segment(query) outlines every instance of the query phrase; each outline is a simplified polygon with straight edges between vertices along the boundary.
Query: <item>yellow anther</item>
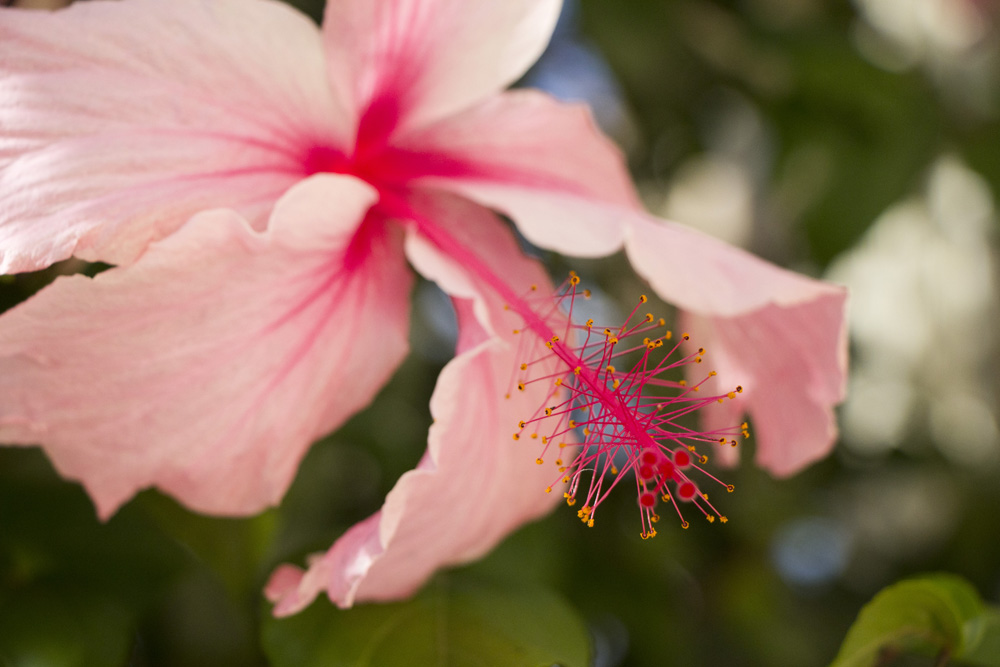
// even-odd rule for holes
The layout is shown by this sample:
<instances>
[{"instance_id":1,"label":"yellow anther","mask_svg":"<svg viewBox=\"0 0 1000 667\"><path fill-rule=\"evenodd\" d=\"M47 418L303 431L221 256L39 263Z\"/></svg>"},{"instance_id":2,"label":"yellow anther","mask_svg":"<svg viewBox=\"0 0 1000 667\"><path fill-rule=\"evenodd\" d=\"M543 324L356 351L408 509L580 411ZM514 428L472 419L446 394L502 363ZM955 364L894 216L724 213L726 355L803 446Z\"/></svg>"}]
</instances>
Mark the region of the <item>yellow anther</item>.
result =
<instances>
[{"instance_id":1,"label":"yellow anther","mask_svg":"<svg viewBox=\"0 0 1000 667\"><path fill-rule=\"evenodd\" d=\"M700 459L700 461L702 464L706 464L708 462L708 458L706 455L702 455Z\"/></svg>"},{"instance_id":2,"label":"yellow anther","mask_svg":"<svg viewBox=\"0 0 1000 667\"><path fill-rule=\"evenodd\" d=\"M726 487L728 492L732 493L735 489L734 485L731 484Z\"/></svg>"},{"instance_id":3,"label":"yellow anther","mask_svg":"<svg viewBox=\"0 0 1000 667\"><path fill-rule=\"evenodd\" d=\"M554 385L557 386L561 386L562 384L562 378L558 378L554 381Z\"/></svg>"},{"instance_id":4,"label":"yellow anther","mask_svg":"<svg viewBox=\"0 0 1000 667\"><path fill-rule=\"evenodd\" d=\"M532 284L530 288L531 290L532 291L537 291L538 287L537 284Z\"/></svg>"},{"instance_id":5,"label":"yellow anther","mask_svg":"<svg viewBox=\"0 0 1000 667\"><path fill-rule=\"evenodd\" d=\"M576 502L576 498L572 496L569 496L566 500L568 506L574 506Z\"/></svg>"},{"instance_id":6,"label":"yellow anther","mask_svg":"<svg viewBox=\"0 0 1000 667\"><path fill-rule=\"evenodd\" d=\"M545 408L544 412L546 416L550 416L552 414L553 410L551 407L546 407L548 408Z\"/></svg>"},{"instance_id":7,"label":"yellow anther","mask_svg":"<svg viewBox=\"0 0 1000 667\"><path fill-rule=\"evenodd\" d=\"M591 298L591 292L588 288L583 291L584 298L589 299Z\"/></svg>"},{"instance_id":8,"label":"yellow anther","mask_svg":"<svg viewBox=\"0 0 1000 667\"><path fill-rule=\"evenodd\" d=\"M709 499L707 493L703 493L701 494L704 499L707 500Z\"/></svg>"},{"instance_id":9,"label":"yellow anther","mask_svg":"<svg viewBox=\"0 0 1000 667\"><path fill-rule=\"evenodd\" d=\"M552 487L550 486L545 489L546 494L547 493L551 493L552 489Z\"/></svg>"},{"instance_id":10,"label":"yellow anther","mask_svg":"<svg viewBox=\"0 0 1000 667\"><path fill-rule=\"evenodd\" d=\"M558 459L555 461L555 465L560 466L564 465L563 464L563 461L560 459Z\"/></svg>"},{"instance_id":11,"label":"yellow anther","mask_svg":"<svg viewBox=\"0 0 1000 667\"><path fill-rule=\"evenodd\" d=\"M576 426L577 425L575 420L570 420L569 423L569 427L571 428L575 428Z\"/></svg>"},{"instance_id":12,"label":"yellow anther","mask_svg":"<svg viewBox=\"0 0 1000 667\"><path fill-rule=\"evenodd\" d=\"M683 340L688 341L690 340L690 335L686 333L683 333L682 336Z\"/></svg>"},{"instance_id":13,"label":"yellow anther","mask_svg":"<svg viewBox=\"0 0 1000 667\"><path fill-rule=\"evenodd\" d=\"M503 309L506 311L510 309L509 304L504 304Z\"/></svg>"},{"instance_id":14,"label":"yellow anther","mask_svg":"<svg viewBox=\"0 0 1000 667\"><path fill-rule=\"evenodd\" d=\"M620 381L617 379L615 379L612 384L613 388L614 389L615 389L619 388L620 384Z\"/></svg>"},{"instance_id":15,"label":"yellow anther","mask_svg":"<svg viewBox=\"0 0 1000 667\"><path fill-rule=\"evenodd\" d=\"M673 335L672 331L668 330L664 335L664 339L667 340L671 340L673 336Z\"/></svg>"},{"instance_id":16,"label":"yellow anther","mask_svg":"<svg viewBox=\"0 0 1000 667\"><path fill-rule=\"evenodd\" d=\"M566 447L568 443L562 442L559 443L559 448L561 449Z\"/></svg>"},{"instance_id":17,"label":"yellow anther","mask_svg":"<svg viewBox=\"0 0 1000 667\"><path fill-rule=\"evenodd\" d=\"M687 386L687 384L686 380L685 380L681 379L683 380L678 381L679 386L683 387Z\"/></svg>"},{"instance_id":18,"label":"yellow anther","mask_svg":"<svg viewBox=\"0 0 1000 667\"><path fill-rule=\"evenodd\" d=\"M651 344L651 339L648 337L644 337L642 342L644 343L642 344L649 346L650 342Z\"/></svg>"},{"instance_id":19,"label":"yellow anther","mask_svg":"<svg viewBox=\"0 0 1000 667\"><path fill-rule=\"evenodd\" d=\"M522 420L518 422L519 428L524 429L526 426L526 422Z\"/></svg>"},{"instance_id":20,"label":"yellow anther","mask_svg":"<svg viewBox=\"0 0 1000 667\"><path fill-rule=\"evenodd\" d=\"M585 324L586 328L591 329L594 323L594 322L592 318L591 318L587 320Z\"/></svg>"},{"instance_id":21,"label":"yellow anther","mask_svg":"<svg viewBox=\"0 0 1000 667\"><path fill-rule=\"evenodd\" d=\"M524 384L519 382L517 386L517 387L519 391L523 391L525 390L525 386Z\"/></svg>"},{"instance_id":22,"label":"yellow anther","mask_svg":"<svg viewBox=\"0 0 1000 667\"><path fill-rule=\"evenodd\" d=\"M743 391L743 390L742 386L737 386L736 388L736 392L738 393L742 393Z\"/></svg>"},{"instance_id":23,"label":"yellow anther","mask_svg":"<svg viewBox=\"0 0 1000 667\"><path fill-rule=\"evenodd\" d=\"M732 391L727 393L727 396L730 400L735 399L736 395L734 391L733 393Z\"/></svg>"},{"instance_id":24,"label":"yellow anther","mask_svg":"<svg viewBox=\"0 0 1000 667\"><path fill-rule=\"evenodd\" d=\"M570 279L570 284L574 286L578 285L580 281L579 277L577 276L572 276Z\"/></svg>"},{"instance_id":25,"label":"yellow anther","mask_svg":"<svg viewBox=\"0 0 1000 667\"><path fill-rule=\"evenodd\" d=\"M702 363L702 358L700 357L696 357L694 360L694 362L699 364Z\"/></svg>"},{"instance_id":26,"label":"yellow anther","mask_svg":"<svg viewBox=\"0 0 1000 667\"><path fill-rule=\"evenodd\" d=\"M608 365L606 368L607 372L613 375L616 371L615 367L612 365Z\"/></svg>"},{"instance_id":27,"label":"yellow anther","mask_svg":"<svg viewBox=\"0 0 1000 667\"><path fill-rule=\"evenodd\" d=\"M574 368L574 375L580 375L582 368L583 367L578 366Z\"/></svg>"},{"instance_id":28,"label":"yellow anther","mask_svg":"<svg viewBox=\"0 0 1000 667\"><path fill-rule=\"evenodd\" d=\"M536 464L541 465L544 463L543 459L541 458L536 458Z\"/></svg>"},{"instance_id":29,"label":"yellow anther","mask_svg":"<svg viewBox=\"0 0 1000 667\"><path fill-rule=\"evenodd\" d=\"M586 436L590 435L590 431L589 428L584 428L583 431L584 435Z\"/></svg>"},{"instance_id":30,"label":"yellow anther","mask_svg":"<svg viewBox=\"0 0 1000 667\"><path fill-rule=\"evenodd\" d=\"M512 333L515 334L515 335L520 333L520 330L518 329L513 329Z\"/></svg>"},{"instance_id":31,"label":"yellow anther","mask_svg":"<svg viewBox=\"0 0 1000 667\"><path fill-rule=\"evenodd\" d=\"M552 349L554 347L552 342L547 340L545 344L547 348Z\"/></svg>"},{"instance_id":32,"label":"yellow anther","mask_svg":"<svg viewBox=\"0 0 1000 667\"><path fill-rule=\"evenodd\" d=\"M648 350L654 350L656 346L655 342L650 341L646 343L646 346Z\"/></svg>"},{"instance_id":33,"label":"yellow anther","mask_svg":"<svg viewBox=\"0 0 1000 667\"><path fill-rule=\"evenodd\" d=\"M664 502L668 502L670 501L670 497L669 494L663 494L661 497Z\"/></svg>"},{"instance_id":34,"label":"yellow anther","mask_svg":"<svg viewBox=\"0 0 1000 667\"><path fill-rule=\"evenodd\" d=\"M542 444L547 444L547 440L548 441L546 436L542 436L541 440ZM704 464L704 461L703 462Z\"/></svg>"},{"instance_id":35,"label":"yellow anther","mask_svg":"<svg viewBox=\"0 0 1000 667\"><path fill-rule=\"evenodd\" d=\"M648 300L647 296L645 294L641 294L639 298L639 302L643 304L647 302Z\"/></svg>"},{"instance_id":36,"label":"yellow anther","mask_svg":"<svg viewBox=\"0 0 1000 667\"><path fill-rule=\"evenodd\" d=\"M514 433L513 436L513 440L517 441L518 440L520 439L520 435L518 433Z\"/></svg>"},{"instance_id":37,"label":"yellow anther","mask_svg":"<svg viewBox=\"0 0 1000 667\"><path fill-rule=\"evenodd\" d=\"M647 313L646 316L646 321L650 323L654 322L655 318L653 314L651 313Z\"/></svg>"},{"instance_id":38,"label":"yellow anther","mask_svg":"<svg viewBox=\"0 0 1000 667\"><path fill-rule=\"evenodd\" d=\"M538 434L536 433L532 433L531 436L532 439L538 439Z\"/></svg>"},{"instance_id":39,"label":"yellow anther","mask_svg":"<svg viewBox=\"0 0 1000 667\"><path fill-rule=\"evenodd\" d=\"M618 343L619 339L616 337L612 336L609 340L609 344L614 345Z\"/></svg>"},{"instance_id":40,"label":"yellow anther","mask_svg":"<svg viewBox=\"0 0 1000 667\"><path fill-rule=\"evenodd\" d=\"M720 520L722 523L726 523L728 522L728 518L725 516L720 516Z\"/></svg>"},{"instance_id":41,"label":"yellow anther","mask_svg":"<svg viewBox=\"0 0 1000 667\"><path fill-rule=\"evenodd\" d=\"M719 439L719 443L724 445L727 441L725 437L723 437Z\"/></svg>"},{"instance_id":42,"label":"yellow anther","mask_svg":"<svg viewBox=\"0 0 1000 667\"><path fill-rule=\"evenodd\" d=\"M612 332L610 328L605 328L604 331L604 335L609 336L613 333Z\"/></svg>"},{"instance_id":43,"label":"yellow anther","mask_svg":"<svg viewBox=\"0 0 1000 667\"><path fill-rule=\"evenodd\" d=\"M711 515L706 515L707 520L711 523L714 523L715 519L715 516Z\"/></svg>"},{"instance_id":44,"label":"yellow anther","mask_svg":"<svg viewBox=\"0 0 1000 667\"><path fill-rule=\"evenodd\" d=\"M554 335L551 337L551 341L553 342L557 342L561 339L559 339L558 335Z\"/></svg>"},{"instance_id":45,"label":"yellow anther","mask_svg":"<svg viewBox=\"0 0 1000 667\"><path fill-rule=\"evenodd\" d=\"M663 344L663 340L659 339L658 338L655 342L655 347L661 347Z\"/></svg>"},{"instance_id":46,"label":"yellow anther","mask_svg":"<svg viewBox=\"0 0 1000 667\"><path fill-rule=\"evenodd\" d=\"M522 363L520 366L520 368L523 372L523 370L527 370L527 363Z\"/></svg>"},{"instance_id":47,"label":"yellow anther","mask_svg":"<svg viewBox=\"0 0 1000 667\"><path fill-rule=\"evenodd\" d=\"M616 466L612 466L610 470L613 475L617 475L619 472L619 471Z\"/></svg>"},{"instance_id":48,"label":"yellow anther","mask_svg":"<svg viewBox=\"0 0 1000 667\"><path fill-rule=\"evenodd\" d=\"M709 372L709 377L715 377L717 374L717 372L713 370Z\"/></svg>"},{"instance_id":49,"label":"yellow anther","mask_svg":"<svg viewBox=\"0 0 1000 667\"><path fill-rule=\"evenodd\" d=\"M588 527L593 527L594 525L594 521L593 519L589 519L587 522Z\"/></svg>"},{"instance_id":50,"label":"yellow anther","mask_svg":"<svg viewBox=\"0 0 1000 667\"><path fill-rule=\"evenodd\" d=\"M664 318L660 318L657 323L659 327L660 326L664 326L666 325L666 321Z\"/></svg>"},{"instance_id":51,"label":"yellow anther","mask_svg":"<svg viewBox=\"0 0 1000 667\"><path fill-rule=\"evenodd\" d=\"M701 347L703 348L699 348L698 353L700 355L704 355L705 353L705 348Z\"/></svg>"},{"instance_id":52,"label":"yellow anther","mask_svg":"<svg viewBox=\"0 0 1000 667\"><path fill-rule=\"evenodd\" d=\"M684 529L688 529L690 524L686 521L686 520L682 522L681 527Z\"/></svg>"}]
</instances>

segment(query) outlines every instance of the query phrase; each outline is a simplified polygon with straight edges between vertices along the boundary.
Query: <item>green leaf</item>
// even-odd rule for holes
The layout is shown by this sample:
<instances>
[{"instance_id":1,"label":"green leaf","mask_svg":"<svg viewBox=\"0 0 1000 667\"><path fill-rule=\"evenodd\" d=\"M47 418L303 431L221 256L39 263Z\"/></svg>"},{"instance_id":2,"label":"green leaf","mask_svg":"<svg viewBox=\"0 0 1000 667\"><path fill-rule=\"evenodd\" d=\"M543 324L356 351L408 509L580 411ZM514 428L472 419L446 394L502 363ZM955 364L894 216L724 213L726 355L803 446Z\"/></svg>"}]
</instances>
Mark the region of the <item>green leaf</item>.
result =
<instances>
[{"instance_id":1,"label":"green leaf","mask_svg":"<svg viewBox=\"0 0 1000 667\"><path fill-rule=\"evenodd\" d=\"M0 602L0 664L11 667L45 666L50 667L116 667L126 664L134 631L134 612L118 600L88 589L69 585L38 587L5 595Z\"/></svg>"},{"instance_id":2,"label":"green leaf","mask_svg":"<svg viewBox=\"0 0 1000 667\"><path fill-rule=\"evenodd\" d=\"M935 654L945 651L958 659L965 651L965 624L981 616L983 604L974 588L960 577L946 574L936 574L901 582L884 589L863 608L847 635L839 653L831 667L870 667L875 664L881 651L886 650L923 652Z\"/></svg>"},{"instance_id":3,"label":"green leaf","mask_svg":"<svg viewBox=\"0 0 1000 667\"><path fill-rule=\"evenodd\" d=\"M586 627L574 610L558 597L544 590L520 591L454 583L437 583L409 601L390 604L365 605L349 610L339 610L323 599L302 613L286 619L265 618L262 631L264 650L274 667L325 667L352 666L402 667L416 664L446 667L505 667L509 665L583 667L589 664L590 642Z\"/></svg>"},{"instance_id":4,"label":"green leaf","mask_svg":"<svg viewBox=\"0 0 1000 667\"><path fill-rule=\"evenodd\" d=\"M978 616L967 621L963 629L965 640L965 648L961 656L962 661L971 665L979 665L983 667L1000 667L1000 609L990 608Z\"/></svg>"}]
</instances>

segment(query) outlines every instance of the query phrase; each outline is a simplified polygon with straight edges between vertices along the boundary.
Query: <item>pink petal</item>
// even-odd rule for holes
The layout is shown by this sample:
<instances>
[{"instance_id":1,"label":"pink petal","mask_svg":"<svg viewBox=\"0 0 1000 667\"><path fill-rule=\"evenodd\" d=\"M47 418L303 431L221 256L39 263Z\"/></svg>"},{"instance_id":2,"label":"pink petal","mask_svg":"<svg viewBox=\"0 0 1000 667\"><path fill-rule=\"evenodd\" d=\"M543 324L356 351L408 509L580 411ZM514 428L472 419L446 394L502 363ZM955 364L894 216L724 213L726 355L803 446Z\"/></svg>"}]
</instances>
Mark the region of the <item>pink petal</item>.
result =
<instances>
[{"instance_id":1,"label":"pink petal","mask_svg":"<svg viewBox=\"0 0 1000 667\"><path fill-rule=\"evenodd\" d=\"M171 233L198 210L215 206L232 207L261 229L275 200L293 183L304 176L310 150L346 146L350 123L328 89L321 35L309 19L281 3L252 0L131 0L111 3L94 0L54 12L5 9L0 11L0 272L33 270L72 255L119 264L132 261L150 242Z\"/></svg>"},{"instance_id":2,"label":"pink petal","mask_svg":"<svg viewBox=\"0 0 1000 667\"><path fill-rule=\"evenodd\" d=\"M828 454L837 438L836 418L832 407L844 399L846 367L845 297L831 292L795 307L766 306L757 311L731 318L688 315L683 323L694 341L708 349L706 360L720 375L710 380L706 392L714 386L721 394L739 383L746 390L734 401L727 401L716 410L710 409L703 414L703 424L709 428L720 428L740 423L742 414L749 413L753 419L751 436L756 445L756 464L777 476L791 475ZM724 459L734 463L738 451L724 446L720 451Z\"/></svg>"},{"instance_id":3,"label":"pink petal","mask_svg":"<svg viewBox=\"0 0 1000 667\"><path fill-rule=\"evenodd\" d=\"M716 427L738 424L743 411L753 416L758 464L777 475L789 475L830 452L837 435L833 406L844 399L847 369L846 290L786 271L701 233L643 215L631 218L625 247L636 271L646 278L660 296L688 312L685 322L694 344L707 348L706 362L720 374L709 385L725 392L740 384L746 389L741 398L705 413L706 425ZM697 369L691 379L702 379Z\"/></svg>"},{"instance_id":4,"label":"pink petal","mask_svg":"<svg viewBox=\"0 0 1000 667\"><path fill-rule=\"evenodd\" d=\"M277 603L273 613L281 617L302 610L323 590L342 608L360 601L398 599L414 592L438 568L480 557L520 524L548 511L562 496L543 493L559 474L549 465L534 464L541 448L511 439L518 422L544 402L548 388L537 386L504 399L518 358L511 328L522 324L468 275L462 275L455 257L446 257L428 243L411 234L406 251L416 266L451 293L471 293L472 299L455 298L460 327L459 355L443 369L430 405L435 422L430 430L428 450L417 469L404 475L390 493L382 510L345 533L326 554L313 559L307 572L278 568L268 586L269 598ZM432 202L422 201L419 206L475 252L477 258L496 269L505 268L504 275L518 291L527 290L532 282L551 288L537 263L524 259L508 232L486 211L442 196ZM483 317L504 335L494 336L480 324Z\"/></svg>"},{"instance_id":5,"label":"pink petal","mask_svg":"<svg viewBox=\"0 0 1000 667\"><path fill-rule=\"evenodd\" d=\"M622 244L625 218L640 207L621 153L615 145L598 130L586 106L562 104L537 91L523 90L503 94L431 126L402 135L394 144L397 166L408 156L432 155L425 164L413 158L410 177L463 193L473 199L504 212L514 220L521 232L536 245L577 256L599 256L612 253Z\"/></svg>"},{"instance_id":6,"label":"pink petal","mask_svg":"<svg viewBox=\"0 0 1000 667\"><path fill-rule=\"evenodd\" d=\"M154 485L196 510L222 514L252 513L280 500L309 444L369 402L405 354L410 276L403 260L399 235L384 227L358 226L375 197L371 188L349 177L317 176L298 185L276 204L268 232L255 232L237 214L222 209L198 214L173 235L155 244L132 266L108 270L94 279L78 276L58 280L33 298L0 317L0 442L42 444L62 475L82 481L104 518L140 489ZM349 244L360 233L366 234L362 253Z\"/></svg>"},{"instance_id":7,"label":"pink petal","mask_svg":"<svg viewBox=\"0 0 1000 667\"><path fill-rule=\"evenodd\" d=\"M327 3L323 29L328 54L332 87L364 120L359 138L360 144L385 139L398 127L412 127L448 116L502 89L520 77L545 49L559 13L561 0L509 0L482 2L461 0L338 0Z\"/></svg>"}]
</instances>

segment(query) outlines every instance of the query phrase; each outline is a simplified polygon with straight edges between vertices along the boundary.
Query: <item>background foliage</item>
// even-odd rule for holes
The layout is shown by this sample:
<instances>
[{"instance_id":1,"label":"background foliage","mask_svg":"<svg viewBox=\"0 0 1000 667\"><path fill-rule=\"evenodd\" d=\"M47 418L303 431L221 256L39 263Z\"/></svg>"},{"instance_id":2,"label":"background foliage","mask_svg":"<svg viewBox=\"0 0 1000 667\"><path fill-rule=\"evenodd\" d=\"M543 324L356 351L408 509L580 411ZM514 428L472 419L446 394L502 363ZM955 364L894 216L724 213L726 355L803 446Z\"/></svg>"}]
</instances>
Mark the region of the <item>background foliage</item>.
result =
<instances>
[{"instance_id":1,"label":"background foliage","mask_svg":"<svg viewBox=\"0 0 1000 667\"><path fill-rule=\"evenodd\" d=\"M584 0L570 4L553 46L524 83L592 103L603 126L623 145L650 209L725 236L780 264L849 283L854 293L852 400L843 408L844 438L832 456L789 480L776 480L748 464L723 474L739 491L724 499L728 525L663 526L655 540L640 540L634 498L618 497L595 528L586 529L565 508L513 535L483 561L440 575L420 596L404 604L337 611L324 600L290 621L273 621L259 592L273 566L328 547L345 528L376 510L398 476L416 464L425 445L430 390L449 352L449 324L435 292L425 284L416 293L412 357L372 406L313 448L282 506L254 518L234 520L197 516L154 492L145 492L102 525L80 487L60 480L39 450L0 448L0 665L396 665L435 659L442 664L539 664L647 666L885 664L989 664L999 621L988 605L1000 596L997 387L994 195L1000 182L997 10L989 0ZM621 257L571 264L612 300L630 303L641 288ZM63 268L0 279L0 308L9 308L52 279ZM838 657L841 645L862 606L887 585L929 570L956 574L888 590L867 608ZM318 19L322 2L300 0L294 3ZM878 635L930 639L898 642L883 650ZM546 257L556 273L570 267L559 257ZM491 655L477 663L476 645Z\"/></svg>"}]
</instances>

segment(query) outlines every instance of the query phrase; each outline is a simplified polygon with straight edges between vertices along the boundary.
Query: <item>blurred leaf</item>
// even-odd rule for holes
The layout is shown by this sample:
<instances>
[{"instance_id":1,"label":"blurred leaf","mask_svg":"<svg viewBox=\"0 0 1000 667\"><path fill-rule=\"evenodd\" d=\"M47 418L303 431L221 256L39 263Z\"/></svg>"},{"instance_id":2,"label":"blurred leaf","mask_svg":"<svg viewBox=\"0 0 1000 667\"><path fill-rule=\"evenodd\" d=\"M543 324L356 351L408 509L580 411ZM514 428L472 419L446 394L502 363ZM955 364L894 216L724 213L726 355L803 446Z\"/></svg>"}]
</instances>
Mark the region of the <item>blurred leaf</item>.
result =
<instances>
[{"instance_id":1,"label":"blurred leaf","mask_svg":"<svg viewBox=\"0 0 1000 667\"><path fill-rule=\"evenodd\" d=\"M249 593L257 595L257 585L262 577L261 564L272 540L275 529L275 511L267 511L249 518L223 518L200 515L185 508L171 498L149 490L141 495L137 504L155 519L164 532L175 540L179 546L214 572L234 597Z\"/></svg>"},{"instance_id":2,"label":"blurred leaf","mask_svg":"<svg viewBox=\"0 0 1000 667\"><path fill-rule=\"evenodd\" d=\"M263 648L275 667L335 667L339 665L392 667L429 664L461 667L468 665L505 667L510 665L582 667L589 664L590 642L586 627L575 611L559 598L544 590L525 591L439 583L430 587L412 600L391 604L366 605L350 610L338 610L324 600L292 618L279 620L268 617L263 623Z\"/></svg>"},{"instance_id":3,"label":"blurred leaf","mask_svg":"<svg viewBox=\"0 0 1000 667\"><path fill-rule=\"evenodd\" d=\"M990 655L990 649L1000 645L1000 622L994 610L984 612L984 605L974 588L962 578L947 574L935 574L894 584L880 592L861 611L850 630L832 667L869 667L875 664L884 650L938 653L945 652L951 656L982 665L998 665L997 653Z\"/></svg>"},{"instance_id":4,"label":"blurred leaf","mask_svg":"<svg viewBox=\"0 0 1000 667\"><path fill-rule=\"evenodd\" d=\"M116 599L87 588L74 588L67 586L36 587L5 598L0 605L0 664L11 667L43 666L48 667L117 667L126 663L130 648L135 613Z\"/></svg>"},{"instance_id":5,"label":"blurred leaf","mask_svg":"<svg viewBox=\"0 0 1000 667\"><path fill-rule=\"evenodd\" d=\"M961 657L964 662L985 667L1000 666L1000 609L990 608L978 616L966 622L963 631L965 642L965 648Z\"/></svg>"}]
</instances>

